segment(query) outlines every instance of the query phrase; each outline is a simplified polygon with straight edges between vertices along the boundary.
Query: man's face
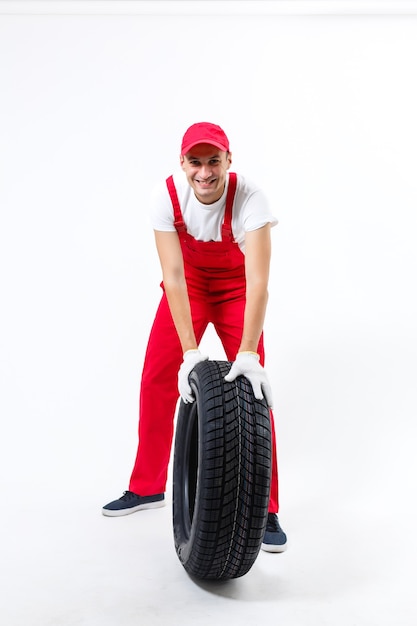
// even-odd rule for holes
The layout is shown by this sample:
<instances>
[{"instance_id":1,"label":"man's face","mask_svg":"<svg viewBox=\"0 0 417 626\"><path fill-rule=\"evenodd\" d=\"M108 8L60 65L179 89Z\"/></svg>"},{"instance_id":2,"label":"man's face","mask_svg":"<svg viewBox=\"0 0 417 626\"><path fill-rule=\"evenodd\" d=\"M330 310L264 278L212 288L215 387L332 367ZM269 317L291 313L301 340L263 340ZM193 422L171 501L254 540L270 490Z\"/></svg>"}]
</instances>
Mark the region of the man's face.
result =
<instances>
[{"instance_id":1,"label":"man's face","mask_svg":"<svg viewBox=\"0 0 417 626\"><path fill-rule=\"evenodd\" d=\"M231 153L220 150L214 146L207 144L198 144L191 149L186 155L180 157L181 166L185 173L189 184L192 188L198 200L202 203L207 204L211 204L217 201L222 195L224 190L226 178L226 174L231 164Z\"/></svg>"}]
</instances>

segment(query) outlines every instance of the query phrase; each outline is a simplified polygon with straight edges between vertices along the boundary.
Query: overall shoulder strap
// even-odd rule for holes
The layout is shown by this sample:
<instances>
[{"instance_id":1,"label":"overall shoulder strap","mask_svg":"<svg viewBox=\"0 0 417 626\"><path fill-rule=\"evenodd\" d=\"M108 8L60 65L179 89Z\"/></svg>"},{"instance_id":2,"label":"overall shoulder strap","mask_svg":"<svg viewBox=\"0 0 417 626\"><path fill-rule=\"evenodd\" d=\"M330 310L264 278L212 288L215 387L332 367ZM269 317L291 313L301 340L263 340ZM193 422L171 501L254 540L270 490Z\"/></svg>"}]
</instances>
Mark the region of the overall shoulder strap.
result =
<instances>
[{"instance_id":1,"label":"overall shoulder strap","mask_svg":"<svg viewBox=\"0 0 417 626\"><path fill-rule=\"evenodd\" d=\"M179 202L177 193L173 179L172 175L166 179L166 183L173 207L174 215L174 225L178 233L181 232L186 232L186 227L183 218Z\"/></svg>"},{"instance_id":2,"label":"overall shoulder strap","mask_svg":"<svg viewBox=\"0 0 417 626\"><path fill-rule=\"evenodd\" d=\"M222 241L226 241L228 238L230 241L234 241L234 239L231 225L232 221L233 206L234 200L237 184L237 177L236 173L232 172L229 175L229 182L226 200L225 214L223 223L222 228Z\"/></svg>"}]
</instances>

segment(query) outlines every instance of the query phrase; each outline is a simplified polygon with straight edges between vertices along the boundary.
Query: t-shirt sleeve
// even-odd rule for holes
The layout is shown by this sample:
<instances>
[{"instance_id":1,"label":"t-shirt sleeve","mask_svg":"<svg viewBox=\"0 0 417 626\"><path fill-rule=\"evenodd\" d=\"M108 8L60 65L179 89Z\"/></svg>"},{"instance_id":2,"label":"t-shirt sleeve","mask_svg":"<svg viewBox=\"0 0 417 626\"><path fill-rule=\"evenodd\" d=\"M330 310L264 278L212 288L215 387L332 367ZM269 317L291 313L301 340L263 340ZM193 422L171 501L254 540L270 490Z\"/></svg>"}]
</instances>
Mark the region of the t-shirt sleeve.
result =
<instances>
[{"instance_id":1,"label":"t-shirt sleeve","mask_svg":"<svg viewBox=\"0 0 417 626\"><path fill-rule=\"evenodd\" d=\"M168 232L175 232L173 209L172 204L165 181L155 188L151 194L150 201L150 208L149 212L150 222L154 230Z\"/></svg>"},{"instance_id":2,"label":"t-shirt sleeve","mask_svg":"<svg viewBox=\"0 0 417 626\"><path fill-rule=\"evenodd\" d=\"M268 201L264 193L259 189L255 189L249 196L243 208L243 223L245 232L252 231L260 228L269 223L274 227L278 222L277 218L272 213L269 206Z\"/></svg>"}]
</instances>

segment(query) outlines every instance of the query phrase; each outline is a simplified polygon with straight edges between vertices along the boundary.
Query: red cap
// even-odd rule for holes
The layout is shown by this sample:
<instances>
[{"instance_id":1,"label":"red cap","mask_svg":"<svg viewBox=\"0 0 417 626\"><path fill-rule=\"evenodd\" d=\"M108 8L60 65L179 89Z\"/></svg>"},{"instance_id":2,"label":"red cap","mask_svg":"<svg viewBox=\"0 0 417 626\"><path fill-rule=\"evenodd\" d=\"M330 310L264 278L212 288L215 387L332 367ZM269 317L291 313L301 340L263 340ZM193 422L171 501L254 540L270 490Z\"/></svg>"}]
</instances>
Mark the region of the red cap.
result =
<instances>
[{"instance_id":1,"label":"red cap","mask_svg":"<svg viewBox=\"0 0 417 626\"><path fill-rule=\"evenodd\" d=\"M202 123L197 123L188 128L183 137L181 148L181 156L185 155L193 146L200 144L208 144L216 147L223 151L229 152L229 141L223 130L217 125L206 122L200 122Z\"/></svg>"}]
</instances>

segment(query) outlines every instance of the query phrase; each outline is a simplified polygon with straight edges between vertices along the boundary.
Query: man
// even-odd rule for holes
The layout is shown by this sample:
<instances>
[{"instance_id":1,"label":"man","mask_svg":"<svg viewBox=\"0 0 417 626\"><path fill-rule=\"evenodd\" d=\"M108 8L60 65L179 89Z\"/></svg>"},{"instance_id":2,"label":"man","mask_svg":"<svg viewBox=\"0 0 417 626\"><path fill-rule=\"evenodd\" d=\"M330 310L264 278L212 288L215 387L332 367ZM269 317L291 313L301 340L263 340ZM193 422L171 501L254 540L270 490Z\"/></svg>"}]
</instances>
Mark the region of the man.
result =
<instances>
[{"instance_id":1,"label":"man","mask_svg":"<svg viewBox=\"0 0 417 626\"><path fill-rule=\"evenodd\" d=\"M128 491L119 499L107 504L102 511L105 516L120 516L143 509L163 506L173 432L174 415L179 393L184 402L194 402L188 377L194 366L207 358L198 347L208 323L212 323L223 344L227 358L234 363L225 379L230 382L240 375L246 376L251 383L257 398L264 398L272 409L272 395L264 367L263 327L267 303L271 244L270 228L278 222L270 212L263 192L242 177L229 172L232 161L228 138L220 126L203 122L192 125L183 136L180 163L183 172L166 180L154 197L151 215L163 278L163 294L150 335L145 357L140 394L139 445ZM271 411L273 442L273 463L268 522L262 548L271 552L283 552L287 539L278 522L278 480L273 416Z\"/></svg>"}]
</instances>

